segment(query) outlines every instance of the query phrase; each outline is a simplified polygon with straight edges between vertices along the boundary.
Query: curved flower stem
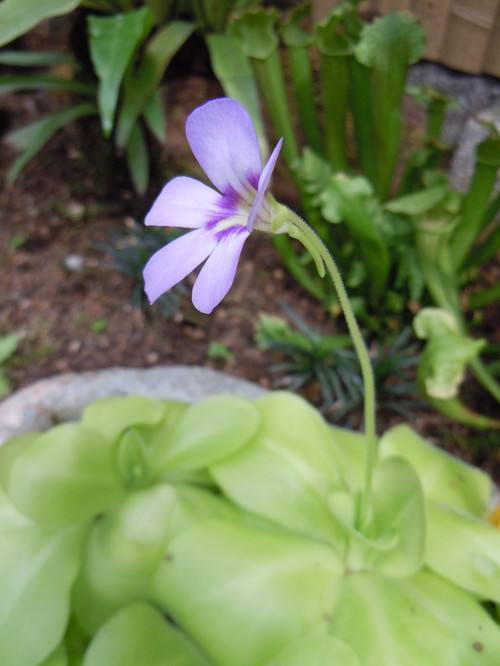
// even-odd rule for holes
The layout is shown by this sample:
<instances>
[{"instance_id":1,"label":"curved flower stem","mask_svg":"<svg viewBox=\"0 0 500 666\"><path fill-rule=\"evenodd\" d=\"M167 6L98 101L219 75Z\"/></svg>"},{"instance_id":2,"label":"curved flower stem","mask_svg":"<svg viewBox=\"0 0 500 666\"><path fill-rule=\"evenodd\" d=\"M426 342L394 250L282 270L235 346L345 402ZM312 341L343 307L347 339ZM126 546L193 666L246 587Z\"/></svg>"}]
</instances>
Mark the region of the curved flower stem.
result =
<instances>
[{"instance_id":1,"label":"curved flower stem","mask_svg":"<svg viewBox=\"0 0 500 666\"><path fill-rule=\"evenodd\" d=\"M287 208L287 216L290 223L289 234L303 243L307 249L320 258L333 283L341 305L361 369L364 387L364 426L367 443L365 462L364 487L358 514L358 527L362 527L368 518L372 492L373 476L377 458L378 439L376 433L376 419L375 414L376 404L375 385L373 371L367 348L364 341L349 300L341 275L333 258L323 242L311 227L301 218L292 211ZM321 275L321 265L318 268Z\"/></svg>"}]
</instances>

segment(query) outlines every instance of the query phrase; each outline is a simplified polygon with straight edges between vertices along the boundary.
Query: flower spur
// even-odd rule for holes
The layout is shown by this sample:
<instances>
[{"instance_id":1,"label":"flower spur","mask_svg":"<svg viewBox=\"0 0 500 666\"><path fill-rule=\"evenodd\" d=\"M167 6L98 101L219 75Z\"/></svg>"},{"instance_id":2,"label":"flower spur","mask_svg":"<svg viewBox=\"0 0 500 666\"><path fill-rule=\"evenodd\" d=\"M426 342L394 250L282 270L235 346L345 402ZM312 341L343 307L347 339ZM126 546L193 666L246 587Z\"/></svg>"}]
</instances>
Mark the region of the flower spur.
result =
<instances>
[{"instance_id":1,"label":"flower spur","mask_svg":"<svg viewBox=\"0 0 500 666\"><path fill-rule=\"evenodd\" d=\"M208 102L194 110L187 119L186 128L187 140L196 159L217 190L189 177L176 177L167 183L146 216L145 225L187 228L193 230L170 243L155 253L144 268L145 290L151 304L205 261L193 287L192 302L201 313L210 314L222 300L232 286L243 245L254 228L271 230L273 211L273 199L267 192L282 143L280 139L263 169L256 132L249 115L238 102L229 98L220 98Z\"/></svg>"}]
</instances>

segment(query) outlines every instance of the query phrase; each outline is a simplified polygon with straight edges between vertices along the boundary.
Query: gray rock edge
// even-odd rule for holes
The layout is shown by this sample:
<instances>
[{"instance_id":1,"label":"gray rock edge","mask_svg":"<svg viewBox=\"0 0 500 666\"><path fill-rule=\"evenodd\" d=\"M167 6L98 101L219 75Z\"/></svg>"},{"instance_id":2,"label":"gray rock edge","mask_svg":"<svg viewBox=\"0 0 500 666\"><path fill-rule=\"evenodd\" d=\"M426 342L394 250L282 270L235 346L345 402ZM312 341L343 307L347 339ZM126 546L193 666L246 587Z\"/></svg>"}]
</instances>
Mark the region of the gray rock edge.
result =
<instances>
[{"instance_id":1,"label":"gray rock edge","mask_svg":"<svg viewBox=\"0 0 500 666\"><path fill-rule=\"evenodd\" d=\"M264 390L255 384L209 369L193 366L160 366L153 368L142 369L118 367L90 372L61 374L38 381L14 394L0 403L0 445L14 435L45 430L57 423L78 419L84 407L93 401L104 397L137 394L153 398L195 402L212 395L224 393L254 399L264 394Z\"/></svg>"}]
</instances>

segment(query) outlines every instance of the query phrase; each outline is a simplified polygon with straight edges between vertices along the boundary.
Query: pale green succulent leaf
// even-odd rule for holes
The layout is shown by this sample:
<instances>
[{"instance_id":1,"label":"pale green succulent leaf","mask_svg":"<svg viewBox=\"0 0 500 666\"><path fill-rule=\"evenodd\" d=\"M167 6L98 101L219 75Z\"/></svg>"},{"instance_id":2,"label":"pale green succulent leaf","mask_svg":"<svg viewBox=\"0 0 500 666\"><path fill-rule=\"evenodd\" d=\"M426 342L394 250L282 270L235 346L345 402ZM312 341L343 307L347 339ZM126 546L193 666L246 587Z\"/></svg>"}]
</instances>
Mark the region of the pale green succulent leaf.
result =
<instances>
[{"instance_id":1,"label":"pale green succulent leaf","mask_svg":"<svg viewBox=\"0 0 500 666\"><path fill-rule=\"evenodd\" d=\"M46 531L18 512L0 488L0 587L1 591L0 606L0 663L11 666L23 666L40 663L55 649L62 639L70 611L70 592L79 567L84 531L79 527L71 527L55 532Z\"/></svg>"},{"instance_id":2,"label":"pale green succulent leaf","mask_svg":"<svg viewBox=\"0 0 500 666\"><path fill-rule=\"evenodd\" d=\"M477 468L464 462L425 440L408 426L402 424L389 429L382 437L380 443L381 456L397 455L407 459L415 470L423 487L425 497L438 503L481 517L485 515L490 500L492 489L492 483L488 475Z\"/></svg>"},{"instance_id":3,"label":"pale green succulent leaf","mask_svg":"<svg viewBox=\"0 0 500 666\"><path fill-rule=\"evenodd\" d=\"M169 558L162 561L155 583L157 603L168 609L173 618L202 648L218 666L253 666L266 663L290 641L304 633L325 632L342 568L331 548L290 534L245 527L231 522L218 520L203 523L183 533L170 543Z\"/></svg>"},{"instance_id":4,"label":"pale green succulent leaf","mask_svg":"<svg viewBox=\"0 0 500 666\"><path fill-rule=\"evenodd\" d=\"M354 574L344 578L337 603L332 613L331 631L334 636L339 638L350 646L364 666L414 666L418 665L439 666L445 664L465 666L496 666L500 652L500 628L486 611L469 594L429 572L423 571L415 576L403 579L393 579L374 573Z\"/></svg>"},{"instance_id":5,"label":"pale green succulent leaf","mask_svg":"<svg viewBox=\"0 0 500 666\"><path fill-rule=\"evenodd\" d=\"M340 640L331 636L325 635L315 635L297 639L289 644L273 659L265 666L311 666L361 666L360 662L354 652L347 644Z\"/></svg>"},{"instance_id":6,"label":"pale green succulent leaf","mask_svg":"<svg viewBox=\"0 0 500 666\"><path fill-rule=\"evenodd\" d=\"M487 522L469 514L430 502L427 507L426 564L436 573L485 600L493 600L500 603L500 530ZM456 545L450 549L450 544Z\"/></svg>"},{"instance_id":7,"label":"pale green succulent leaf","mask_svg":"<svg viewBox=\"0 0 500 666\"><path fill-rule=\"evenodd\" d=\"M21 451L12 462L7 485L8 494L19 509L28 516L46 526L57 527L86 522L94 516L117 503L123 496L123 488L114 461L114 451L109 442L98 432L77 424L65 424L55 427L38 437Z\"/></svg>"},{"instance_id":8,"label":"pale green succulent leaf","mask_svg":"<svg viewBox=\"0 0 500 666\"><path fill-rule=\"evenodd\" d=\"M277 392L255 401L261 417L259 432L250 443L232 456L211 467L212 474L227 496L242 507L290 528L315 537L334 540L342 537L342 533L328 506L328 497L341 483L330 445L330 433L328 427L318 413L303 400L290 394Z\"/></svg>"},{"instance_id":9,"label":"pale green succulent leaf","mask_svg":"<svg viewBox=\"0 0 500 666\"><path fill-rule=\"evenodd\" d=\"M93 639L85 655L82 666L138 666L143 664L149 666L209 666L209 664L189 639L163 617L153 606L139 602L125 607L120 610L102 626Z\"/></svg>"}]
</instances>

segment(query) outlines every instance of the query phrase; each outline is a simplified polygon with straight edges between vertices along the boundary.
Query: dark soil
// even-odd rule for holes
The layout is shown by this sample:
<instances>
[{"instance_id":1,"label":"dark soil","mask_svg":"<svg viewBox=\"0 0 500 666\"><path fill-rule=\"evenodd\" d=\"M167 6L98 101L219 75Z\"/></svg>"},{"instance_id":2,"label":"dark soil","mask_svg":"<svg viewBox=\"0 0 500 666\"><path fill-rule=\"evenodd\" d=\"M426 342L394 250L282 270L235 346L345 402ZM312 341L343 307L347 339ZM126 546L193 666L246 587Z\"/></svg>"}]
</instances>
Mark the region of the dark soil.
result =
<instances>
[{"instance_id":1,"label":"dark soil","mask_svg":"<svg viewBox=\"0 0 500 666\"><path fill-rule=\"evenodd\" d=\"M74 125L58 133L11 187L3 187L0 198L0 335L17 331L23 335L18 352L8 365L8 374L15 389L41 378L60 372L91 370L114 366L148 367L163 364L196 364L215 368L271 388L277 378L268 369L275 356L258 350L254 338L259 312L282 315L281 303L289 304L310 325L329 334L342 330L341 322L336 322L287 275L269 239L257 235L248 241L231 293L210 318L195 312L188 298L182 298L181 307L171 319L165 318L156 307L141 309L130 303L137 286L133 279L112 269L100 247L110 245L118 232L126 234L134 220L140 222L162 185L174 173L197 173L184 138L184 122L189 111L203 101L221 94L217 83L210 79L201 65L194 76L178 71L168 90L168 147L156 151L156 171L165 176L153 182L147 195L142 200L131 190L123 164L118 163L102 139L94 119ZM470 432L421 407L413 418L412 426L463 457L487 468L498 477L500 470L500 454L496 435ZM2 98L2 127L18 127L61 105L61 98L32 93ZM489 307L475 336L495 332L498 312ZM284 173L277 171L275 194L293 204L293 196ZM235 356L227 362L207 357L211 342L221 343ZM0 178L4 176L13 155L4 145L0 154ZM473 406L484 407L484 393L472 391L467 397ZM495 265L481 278L486 284L498 279L499 267ZM380 430L402 419L386 413L380 422ZM314 390L307 397L316 398Z\"/></svg>"}]
</instances>

